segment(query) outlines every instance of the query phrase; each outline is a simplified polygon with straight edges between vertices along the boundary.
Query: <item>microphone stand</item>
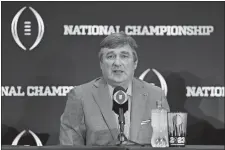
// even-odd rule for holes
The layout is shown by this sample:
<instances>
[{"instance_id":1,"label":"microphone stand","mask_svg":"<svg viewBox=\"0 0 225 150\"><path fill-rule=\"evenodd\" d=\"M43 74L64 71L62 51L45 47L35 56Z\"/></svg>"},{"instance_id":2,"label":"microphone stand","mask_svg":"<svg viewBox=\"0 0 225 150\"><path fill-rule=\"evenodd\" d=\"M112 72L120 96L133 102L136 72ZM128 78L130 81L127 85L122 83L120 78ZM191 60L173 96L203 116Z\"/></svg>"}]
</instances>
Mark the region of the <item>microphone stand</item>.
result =
<instances>
[{"instance_id":1,"label":"microphone stand","mask_svg":"<svg viewBox=\"0 0 225 150\"><path fill-rule=\"evenodd\" d=\"M119 114L118 118L120 127L120 133L118 135L118 139L120 143L116 145L120 145L118 146L122 145L123 142L128 142L144 147L142 146L146 146L145 145L138 143L128 139L125 135L124 132L124 128L125 120L124 113L122 108L119 108Z\"/></svg>"}]
</instances>

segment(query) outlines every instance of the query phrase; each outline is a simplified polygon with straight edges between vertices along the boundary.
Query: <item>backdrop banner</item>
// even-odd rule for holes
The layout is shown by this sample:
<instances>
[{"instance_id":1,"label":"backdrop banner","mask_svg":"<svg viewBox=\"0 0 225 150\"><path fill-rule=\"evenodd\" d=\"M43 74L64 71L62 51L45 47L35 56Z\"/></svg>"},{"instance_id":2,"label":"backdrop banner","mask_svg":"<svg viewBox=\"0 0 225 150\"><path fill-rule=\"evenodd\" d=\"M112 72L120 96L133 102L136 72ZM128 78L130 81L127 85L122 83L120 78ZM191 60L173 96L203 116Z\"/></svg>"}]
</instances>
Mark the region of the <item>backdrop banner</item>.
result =
<instances>
[{"instance_id":1,"label":"backdrop banner","mask_svg":"<svg viewBox=\"0 0 225 150\"><path fill-rule=\"evenodd\" d=\"M44 145L54 145L58 144L60 117L64 110L67 99L66 95L72 88L101 76L100 66L98 56L99 46L102 39L111 33L123 31L135 39L139 47L137 51L139 59L138 66L135 73L136 77L163 88L172 111L188 112L186 143L191 145L200 144L224 145L224 27L224 2L218 2L30 2L26 2L2 2L1 9L1 32L1 80L2 144L11 144L16 135L22 131L28 129L36 133Z\"/></svg>"}]
</instances>

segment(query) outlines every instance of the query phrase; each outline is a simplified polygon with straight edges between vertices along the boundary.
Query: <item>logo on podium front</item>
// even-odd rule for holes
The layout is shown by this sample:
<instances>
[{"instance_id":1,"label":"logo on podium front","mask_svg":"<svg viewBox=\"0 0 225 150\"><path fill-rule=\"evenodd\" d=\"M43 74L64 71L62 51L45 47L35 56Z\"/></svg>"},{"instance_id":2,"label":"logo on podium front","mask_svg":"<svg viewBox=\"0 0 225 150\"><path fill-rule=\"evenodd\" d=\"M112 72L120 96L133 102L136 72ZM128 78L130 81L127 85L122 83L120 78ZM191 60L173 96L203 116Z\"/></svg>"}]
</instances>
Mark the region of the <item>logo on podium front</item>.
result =
<instances>
[{"instance_id":1,"label":"logo on podium front","mask_svg":"<svg viewBox=\"0 0 225 150\"><path fill-rule=\"evenodd\" d=\"M12 145L18 145L18 144L22 137L26 134L31 134L32 137L35 141L37 146L43 146L41 141L35 133L30 130L26 131L28 130L24 130L18 134L15 138L12 143ZM23 146L30 146L28 142L26 145Z\"/></svg>"}]
</instances>

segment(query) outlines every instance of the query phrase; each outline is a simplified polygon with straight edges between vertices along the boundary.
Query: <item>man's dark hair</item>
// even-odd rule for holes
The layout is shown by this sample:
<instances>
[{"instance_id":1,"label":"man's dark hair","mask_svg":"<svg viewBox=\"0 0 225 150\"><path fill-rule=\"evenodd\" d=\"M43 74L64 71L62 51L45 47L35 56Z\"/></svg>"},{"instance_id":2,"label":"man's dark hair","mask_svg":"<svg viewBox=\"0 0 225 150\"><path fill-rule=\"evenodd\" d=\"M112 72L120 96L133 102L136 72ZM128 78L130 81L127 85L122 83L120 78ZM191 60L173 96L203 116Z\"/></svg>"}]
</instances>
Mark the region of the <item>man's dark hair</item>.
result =
<instances>
[{"instance_id":1,"label":"man's dark hair","mask_svg":"<svg viewBox=\"0 0 225 150\"><path fill-rule=\"evenodd\" d=\"M101 51L100 49L99 54L99 58L101 62L102 60L103 53L102 50L103 48L107 48L112 49L125 46L128 45L132 48L133 52L132 51L134 60L135 63L138 59L138 55L137 57L136 49L138 48L138 45L137 45L135 40L130 36L124 33L124 32L121 32L117 33L113 33L104 38L100 44Z\"/></svg>"}]
</instances>

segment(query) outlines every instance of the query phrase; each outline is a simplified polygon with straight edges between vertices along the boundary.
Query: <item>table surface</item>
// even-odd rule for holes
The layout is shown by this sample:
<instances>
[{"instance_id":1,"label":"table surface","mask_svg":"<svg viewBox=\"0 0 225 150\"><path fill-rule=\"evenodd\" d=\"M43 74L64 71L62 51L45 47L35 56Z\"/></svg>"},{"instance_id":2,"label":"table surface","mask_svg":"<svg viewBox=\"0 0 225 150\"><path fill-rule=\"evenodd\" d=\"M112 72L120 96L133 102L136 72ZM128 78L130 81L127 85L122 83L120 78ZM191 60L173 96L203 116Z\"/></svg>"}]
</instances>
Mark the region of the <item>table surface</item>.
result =
<instances>
[{"instance_id":1,"label":"table surface","mask_svg":"<svg viewBox=\"0 0 225 150\"><path fill-rule=\"evenodd\" d=\"M0 148L2 148L2 150L13 150L17 149L26 150L37 150L41 149L50 150L78 150L83 149L87 150L88 149L105 150L126 150L148 150L146 149L153 150L159 150L159 149L159 148L155 148L148 146L143 147L131 145L129 146L92 146L62 146L58 145L50 146L40 146L42 147L34 146L18 146L4 145ZM187 145L184 147L175 147L161 148L160 149L167 150L224 150L224 145Z\"/></svg>"}]
</instances>

